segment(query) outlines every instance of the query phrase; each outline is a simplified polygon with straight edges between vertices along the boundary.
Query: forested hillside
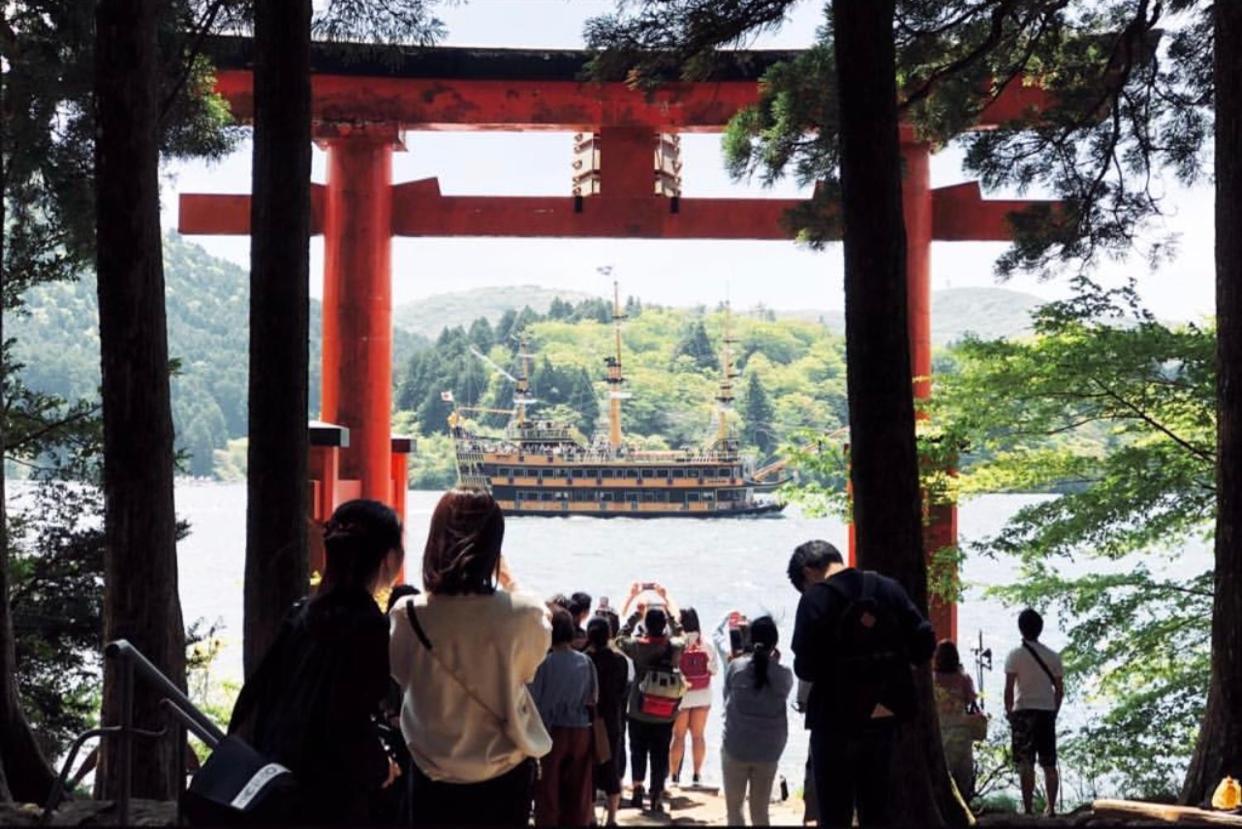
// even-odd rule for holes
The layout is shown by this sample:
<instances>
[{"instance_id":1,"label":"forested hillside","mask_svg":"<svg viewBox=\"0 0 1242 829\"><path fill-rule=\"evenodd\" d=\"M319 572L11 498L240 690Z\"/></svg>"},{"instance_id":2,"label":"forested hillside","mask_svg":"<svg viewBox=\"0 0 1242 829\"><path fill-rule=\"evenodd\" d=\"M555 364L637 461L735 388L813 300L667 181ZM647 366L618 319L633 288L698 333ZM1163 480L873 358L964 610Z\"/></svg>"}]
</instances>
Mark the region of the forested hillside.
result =
<instances>
[{"instance_id":1,"label":"forested hillside","mask_svg":"<svg viewBox=\"0 0 1242 829\"><path fill-rule=\"evenodd\" d=\"M399 424L423 434L413 473L415 485L440 486L452 479L451 448L444 423L453 405L442 400L442 392L451 390L458 403L503 409L512 406L513 382L472 353L473 348L513 375L520 361L517 334L524 333L529 342L531 384L539 415L572 421L586 439L605 426L604 360L615 349L608 302L586 300L575 305L556 303L548 314L507 312L494 327L485 319L443 330L434 348L414 354L399 374L396 400ZM630 442L655 449L696 445L710 440L720 373L719 355L725 320L724 310L676 309L647 306L632 298L628 301L622 358L632 397L624 402L623 425ZM735 424L754 454L764 458L800 429L829 430L843 424L846 415L844 341L817 323L735 313L732 320L738 378ZM481 414L476 418L482 427L501 428L505 416Z\"/></svg>"},{"instance_id":2,"label":"forested hillside","mask_svg":"<svg viewBox=\"0 0 1242 829\"><path fill-rule=\"evenodd\" d=\"M398 328L433 339L446 327L469 327L475 319L484 318L495 324L506 311L529 307L540 314L549 311L554 301L575 303L592 298L589 293L530 285L498 285L435 295L399 305L393 310L394 325Z\"/></svg>"},{"instance_id":3,"label":"forested hillside","mask_svg":"<svg viewBox=\"0 0 1242 829\"><path fill-rule=\"evenodd\" d=\"M179 447L187 453L187 471L196 475L213 475L215 450L225 450L229 441L246 435L249 289L247 271L215 257L171 232L164 239L165 272L170 356L180 364L172 382L173 412ZM14 337L16 357L25 364L24 376L30 387L70 399L96 398L99 379L99 350L96 288L93 272L76 281L37 286L26 297L28 314L6 321L6 335ZM318 413L319 403L321 305L312 299L310 311L310 414ZM427 341L405 331L396 331L394 343L398 364Z\"/></svg>"},{"instance_id":4,"label":"forested hillside","mask_svg":"<svg viewBox=\"0 0 1242 829\"><path fill-rule=\"evenodd\" d=\"M440 392L453 391L458 401L499 408L511 406L512 384L470 352L472 345L510 373L517 373L517 333L531 336L531 375L540 414L571 420L588 439L604 411L604 358L613 352L610 301L528 285L478 289L435 296L398 308L395 314L394 366L396 430L421 434L414 483L448 484L454 473L444 426L449 407ZM170 353L180 366L173 380L173 416L189 474L235 477L244 473L249 295L247 272L170 232L164 242ZM831 311L776 311L761 307L734 313L738 371L736 425L755 454L766 457L801 427L830 430L845 422L844 348ZM659 308L629 299L623 357L633 396L624 405L624 427L630 440L652 447L694 445L711 434L723 317L721 310ZM26 296L29 314L5 320L30 386L71 399L96 397L99 369L96 294L93 273L78 281L40 286ZM1022 332L1035 297L1001 289L962 289L935 294L937 340L958 338L967 329L990 337ZM317 416L319 404L321 306L311 300L310 416ZM505 418L493 415L483 422L498 429Z\"/></svg>"}]
</instances>

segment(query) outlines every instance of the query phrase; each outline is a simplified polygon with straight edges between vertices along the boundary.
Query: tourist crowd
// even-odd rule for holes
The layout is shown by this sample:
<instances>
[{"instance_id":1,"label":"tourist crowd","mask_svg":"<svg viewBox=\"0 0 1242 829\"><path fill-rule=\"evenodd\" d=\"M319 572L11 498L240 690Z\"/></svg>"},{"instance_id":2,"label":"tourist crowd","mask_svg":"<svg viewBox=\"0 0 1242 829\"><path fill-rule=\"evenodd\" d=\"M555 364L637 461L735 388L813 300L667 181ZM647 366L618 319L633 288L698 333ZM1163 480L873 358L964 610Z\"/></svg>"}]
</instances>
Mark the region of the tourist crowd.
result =
<instances>
[{"instance_id":1,"label":"tourist crowd","mask_svg":"<svg viewBox=\"0 0 1242 829\"><path fill-rule=\"evenodd\" d=\"M973 791L971 744L987 724L953 642L936 643L931 626L896 580L848 566L831 543L811 540L795 549L788 565L789 581L801 594L788 658L782 653L776 621L730 613L706 641L696 610L679 606L660 583L634 583L619 610L582 592L539 599L524 593L502 554L505 518L490 494L458 488L443 495L432 516L421 565L422 588L390 587L403 566L402 529L393 511L376 502L358 500L340 506L324 530L325 570L315 595L292 607L274 643L239 695L229 731L263 757L292 772L297 794L274 819L317 824L528 825L571 827L595 824L597 796L603 794L604 824L615 825L628 763L632 806L662 812L669 782L682 785L689 736L689 781L682 788L699 786L706 758L705 730L717 681L723 687L723 734L720 768L729 823L766 825L779 762L788 740L788 712L797 676L797 703L811 736L805 788L806 822L829 826L890 824L891 765L900 723L914 716L920 702L911 666L931 661L948 769L964 797ZM1027 812L1031 809L1035 761L1043 766L1049 805L1056 798L1055 721L1063 693L1060 657L1038 641L1043 621L1030 609L1019 618L1023 642L1007 659L1005 701ZM246 804L263 802L254 776ZM387 594L387 618L375 599Z\"/></svg>"}]
</instances>

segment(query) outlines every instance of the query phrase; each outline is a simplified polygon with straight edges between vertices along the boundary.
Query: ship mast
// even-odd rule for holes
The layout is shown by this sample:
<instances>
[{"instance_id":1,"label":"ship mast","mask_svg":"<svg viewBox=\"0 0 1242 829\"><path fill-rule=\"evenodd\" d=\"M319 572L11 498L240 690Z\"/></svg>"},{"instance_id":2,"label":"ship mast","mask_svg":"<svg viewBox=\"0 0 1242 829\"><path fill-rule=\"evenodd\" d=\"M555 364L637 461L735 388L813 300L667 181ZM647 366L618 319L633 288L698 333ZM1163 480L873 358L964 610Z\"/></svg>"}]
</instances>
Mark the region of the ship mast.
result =
<instances>
[{"instance_id":1,"label":"ship mast","mask_svg":"<svg viewBox=\"0 0 1242 829\"><path fill-rule=\"evenodd\" d=\"M534 402L530 394L529 375L530 377L529 364L530 354L528 348L528 340L524 331L519 338L519 354L518 373L515 383L515 393L514 398L516 414L514 419L518 428L525 426L527 421L527 403Z\"/></svg>"},{"instance_id":2,"label":"ship mast","mask_svg":"<svg viewBox=\"0 0 1242 829\"><path fill-rule=\"evenodd\" d=\"M724 306L724 323L721 360L722 376L716 399L718 406L718 421L717 440L723 442L729 438L730 432L728 414L735 400L733 380L741 375L734 371L733 363L732 346L739 341L732 336L731 311L730 303L726 302Z\"/></svg>"},{"instance_id":3,"label":"ship mast","mask_svg":"<svg viewBox=\"0 0 1242 829\"><path fill-rule=\"evenodd\" d=\"M622 370L621 354L622 340L621 328L626 316L620 303L618 282L614 281L614 306L612 318L614 326L615 344L615 355L605 359L608 370L607 382L609 386L609 443L612 448L617 449L622 446L621 411L621 400L626 396L622 390L625 381Z\"/></svg>"}]
</instances>

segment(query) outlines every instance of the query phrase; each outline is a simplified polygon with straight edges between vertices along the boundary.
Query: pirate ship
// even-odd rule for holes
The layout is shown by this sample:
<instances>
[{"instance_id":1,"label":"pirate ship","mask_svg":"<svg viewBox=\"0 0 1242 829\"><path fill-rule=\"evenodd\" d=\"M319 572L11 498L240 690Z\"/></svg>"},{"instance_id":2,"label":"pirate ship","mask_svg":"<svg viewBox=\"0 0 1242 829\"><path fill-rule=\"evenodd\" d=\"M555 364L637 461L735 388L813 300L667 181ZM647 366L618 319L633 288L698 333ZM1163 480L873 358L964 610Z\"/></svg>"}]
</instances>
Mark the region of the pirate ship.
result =
<instances>
[{"instance_id":1,"label":"pirate ship","mask_svg":"<svg viewBox=\"0 0 1242 829\"><path fill-rule=\"evenodd\" d=\"M728 416L735 398L732 348L737 342L731 335L727 308L721 360L722 374L717 395L715 436L707 446L670 451L646 451L627 446L622 433L622 403L628 396L622 361L622 326L626 317L614 282L613 322L616 353L606 358L608 397L608 434L584 444L568 424L530 416L535 401L530 392L529 352L524 337L520 344L517 376L508 375L515 385L513 409L500 411L510 418L502 436L486 436L469 427L465 412L495 412L499 410L455 403L448 424L455 444L459 483L488 490L508 514L553 516L712 517L778 514L784 505L762 495L780 483L774 479L780 464L757 469L754 460L744 457Z\"/></svg>"}]
</instances>

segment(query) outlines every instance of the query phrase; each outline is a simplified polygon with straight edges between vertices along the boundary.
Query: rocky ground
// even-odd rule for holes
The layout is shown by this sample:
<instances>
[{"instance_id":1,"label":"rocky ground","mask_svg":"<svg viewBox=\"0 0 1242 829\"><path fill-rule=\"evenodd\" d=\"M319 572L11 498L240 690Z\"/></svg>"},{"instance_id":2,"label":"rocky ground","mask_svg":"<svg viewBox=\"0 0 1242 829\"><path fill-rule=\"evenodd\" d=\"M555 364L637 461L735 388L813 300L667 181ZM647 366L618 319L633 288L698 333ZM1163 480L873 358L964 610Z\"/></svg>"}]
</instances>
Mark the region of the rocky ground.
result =
<instances>
[{"instance_id":1,"label":"rocky ground","mask_svg":"<svg viewBox=\"0 0 1242 829\"><path fill-rule=\"evenodd\" d=\"M114 826L119 824L115 804L105 801L79 800L65 803L52 815L51 826ZM127 826L170 826L176 823L176 803L134 799L131 803L131 810ZM28 804L21 806L10 804L0 804L0 826L38 826L42 811L39 807Z\"/></svg>"}]
</instances>

